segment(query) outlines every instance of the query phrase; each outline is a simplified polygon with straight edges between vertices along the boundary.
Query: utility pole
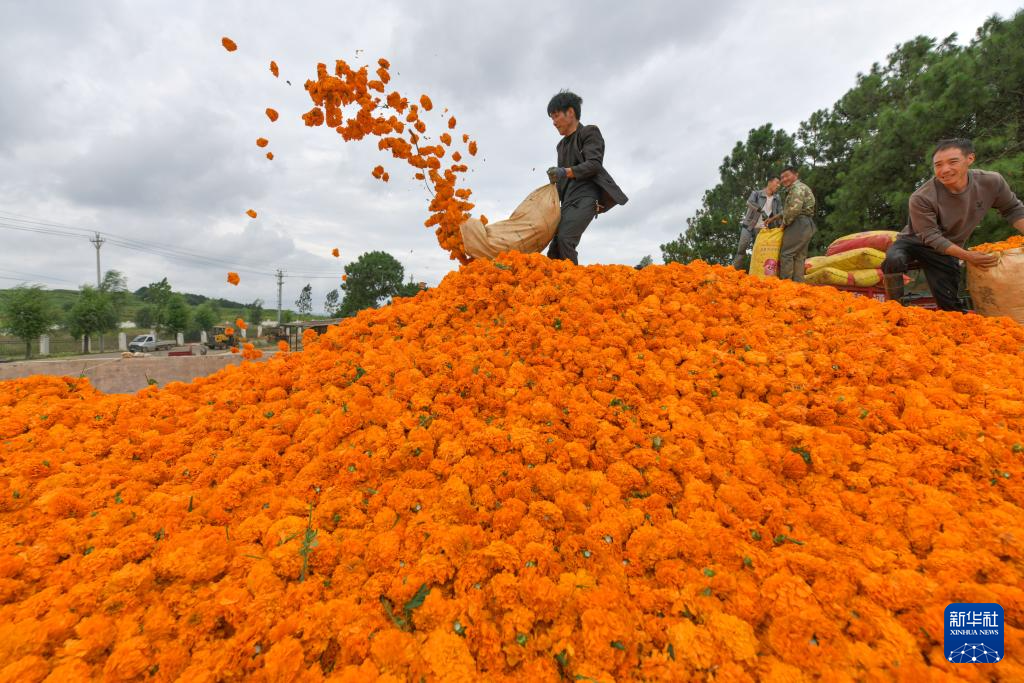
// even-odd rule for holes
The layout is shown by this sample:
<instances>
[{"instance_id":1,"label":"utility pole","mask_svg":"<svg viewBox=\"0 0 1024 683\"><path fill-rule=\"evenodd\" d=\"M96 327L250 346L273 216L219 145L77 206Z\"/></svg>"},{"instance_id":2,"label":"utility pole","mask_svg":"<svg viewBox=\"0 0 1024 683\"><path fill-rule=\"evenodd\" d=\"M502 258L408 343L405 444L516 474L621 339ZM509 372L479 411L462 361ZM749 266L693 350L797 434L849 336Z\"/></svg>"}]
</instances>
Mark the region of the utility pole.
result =
<instances>
[{"instance_id":1,"label":"utility pole","mask_svg":"<svg viewBox=\"0 0 1024 683\"><path fill-rule=\"evenodd\" d=\"M95 245L96 253L96 273L97 289L101 286L100 252L100 248L105 241L101 236L101 234L97 231L94 238L88 240Z\"/></svg>"},{"instance_id":2,"label":"utility pole","mask_svg":"<svg viewBox=\"0 0 1024 683\"><path fill-rule=\"evenodd\" d=\"M279 269L276 271L278 290L277 321L277 325L280 326L282 317L282 290L284 278L283 270Z\"/></svg>"},{"instance_id":3,"label":"utility pole","mask_svg":"<svg viewBox=\"0 0 1024 683\"><path fill-rule=\"evenodd\" d=\"M101 287L100 249L105 240L101 236L101 234L97 231L94 238L89 241L95 245L96 253L96 272L97 290ZM100 350L101 354L105 350L104 347L103 333L101 330L100 335Z\"/></svg>"}]
</instances>

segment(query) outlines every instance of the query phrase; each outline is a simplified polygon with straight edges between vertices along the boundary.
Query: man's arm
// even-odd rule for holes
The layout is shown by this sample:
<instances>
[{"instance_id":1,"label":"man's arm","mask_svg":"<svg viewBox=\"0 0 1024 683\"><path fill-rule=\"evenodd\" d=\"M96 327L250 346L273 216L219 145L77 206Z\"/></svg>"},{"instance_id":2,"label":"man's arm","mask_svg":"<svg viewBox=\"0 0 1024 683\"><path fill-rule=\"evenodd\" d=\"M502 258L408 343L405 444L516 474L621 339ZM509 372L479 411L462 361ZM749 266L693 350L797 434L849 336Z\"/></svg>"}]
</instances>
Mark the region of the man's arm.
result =
<instances>
[{"instance_id":1,"label":"man's arm","mask_svg":"<svg viewBox=\"0 0 1024 683\"><path fill-rule=\"evenodd\" d=\"M1014 193L1005 179L1000 174L999 179L1001 183L997 191L996 197L993 203L993 208L997 209L1005 220L1020 232L1024 233L1024 203Z\"/></svg>"},{"instance_id":2,"label":"man's arm","mask_svg":"<svg viewBox=\"0 0 1024 683\"><path fill-rule=\"evenodd\" d=\"M603 138L597 126L590 125L585 127L581 126L580 130L582 151L585 161L569 168L570 177L578 179L587 179L595 176L602 170L605 145Z\"/></svg>"},{"instance_id":3,"label":"man's arm","mask_svg":"<svg viewBox=\"0 0 1024 683\"><path fill-rule=\"evenodd\" d=\"M801 189L794 188L795 191L791 190L787 196L781 219L783 225L788 226L793 222L804 208L807 203L806 193Z\"/></svg>"}]
</instances>

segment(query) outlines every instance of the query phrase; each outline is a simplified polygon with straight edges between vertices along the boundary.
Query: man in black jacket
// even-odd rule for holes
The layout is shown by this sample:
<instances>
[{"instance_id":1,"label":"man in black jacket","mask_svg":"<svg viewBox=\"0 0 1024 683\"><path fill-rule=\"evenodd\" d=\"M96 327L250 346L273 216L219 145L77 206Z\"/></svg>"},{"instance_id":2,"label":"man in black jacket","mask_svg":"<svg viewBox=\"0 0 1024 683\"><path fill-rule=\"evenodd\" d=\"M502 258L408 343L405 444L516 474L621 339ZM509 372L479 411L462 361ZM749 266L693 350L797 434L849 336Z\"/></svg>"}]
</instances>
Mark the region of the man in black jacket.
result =
<instances>
[{"instance_id":1,"label":"man in black jacket","mask_svg":"<svg viewBox=\"0 0 1024 683\"><path fill-rule=\"evenodd\" d=\"M557 146L557 166L548 169L549 180L557 184L561 207L561 219L547 254L549 258L570 260L578 265L577 247L583 233L597 214L608 210L616 204L624 204L629 200L603 167L604 140L597 126L580 124L581 97L571 92L563 90L550 100L547 110L554 126L563 137Z\"/></svg>"}]
</instances>

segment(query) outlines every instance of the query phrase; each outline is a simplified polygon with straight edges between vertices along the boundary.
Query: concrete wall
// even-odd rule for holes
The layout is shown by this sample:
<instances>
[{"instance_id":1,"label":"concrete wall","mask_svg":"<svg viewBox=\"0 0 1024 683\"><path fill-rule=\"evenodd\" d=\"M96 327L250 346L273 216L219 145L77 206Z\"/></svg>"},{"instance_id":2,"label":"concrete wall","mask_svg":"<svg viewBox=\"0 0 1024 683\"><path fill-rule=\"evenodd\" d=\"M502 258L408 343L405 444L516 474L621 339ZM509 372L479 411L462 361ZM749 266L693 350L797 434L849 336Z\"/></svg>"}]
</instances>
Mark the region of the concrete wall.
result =
<instances>
[{"instance_id":1,"label":"concrete wall","mask_svg":"<svg viewBox=\"0 0 1024 683\"><path fill-rule=\"evenodd\" d=\"M157 356L130 358L105 358L62 360L41 360L14 362L0 364L0 381L40 374L77 377L82 376L88 377L93 386L106 393L133 393L148 386L148 378L155 380L161 388L169 382L177 381L188 382L197 377L207 376L229 365L238 365L242 359L239 354L227 354L167 357Z\"/></svg>"}]
</instances>

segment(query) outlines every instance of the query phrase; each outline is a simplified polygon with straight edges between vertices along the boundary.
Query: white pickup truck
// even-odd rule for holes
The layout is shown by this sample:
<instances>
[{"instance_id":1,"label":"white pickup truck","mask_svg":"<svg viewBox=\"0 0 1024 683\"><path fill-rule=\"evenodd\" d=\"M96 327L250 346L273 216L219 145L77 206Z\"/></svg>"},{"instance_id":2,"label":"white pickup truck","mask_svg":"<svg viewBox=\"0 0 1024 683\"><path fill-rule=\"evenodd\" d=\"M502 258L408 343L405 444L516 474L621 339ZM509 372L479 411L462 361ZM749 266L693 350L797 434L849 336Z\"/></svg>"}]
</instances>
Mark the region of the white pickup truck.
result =
<instances>
[{"instance_id":1,"label":"white pickup truck","mask_svg":"<svg viewBox=\"0 0 1024 683\"><path fill-rule=\"evenodd\" d=\"M151 334L145 334L143 335L138 335L131 340L128 345L128 350L132 352L152 352L174 348L177 342L170 340L160 340Z\"/></svg>"}]
</instances>

